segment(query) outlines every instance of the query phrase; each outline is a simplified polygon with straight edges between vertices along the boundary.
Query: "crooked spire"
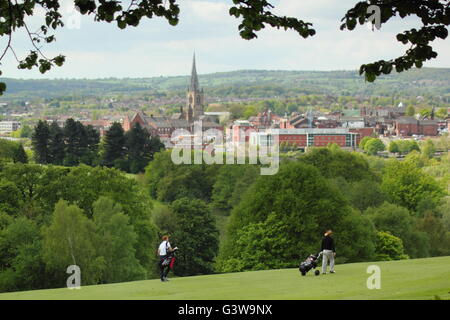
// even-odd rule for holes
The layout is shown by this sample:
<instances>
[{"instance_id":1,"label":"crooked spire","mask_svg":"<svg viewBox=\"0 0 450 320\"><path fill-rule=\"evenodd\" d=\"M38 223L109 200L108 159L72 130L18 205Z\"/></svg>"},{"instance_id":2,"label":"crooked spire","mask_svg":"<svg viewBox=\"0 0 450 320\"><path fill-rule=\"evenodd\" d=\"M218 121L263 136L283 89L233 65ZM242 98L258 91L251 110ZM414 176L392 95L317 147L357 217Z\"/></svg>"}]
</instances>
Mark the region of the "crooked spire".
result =
<instances>
[{"instance_id":1,"label":"crooked spire","mask_svg":"<svg viewBox=\"0 0 450 320\"><path fill-rule=\"evenodd\" d=\"M190 87L189 86L190 91L191 91L195 92L199 90L199 84L197 72L196 67L196 61L195 54L194 52L193 61L191 76Z\"/></svg>"}]
</instances>

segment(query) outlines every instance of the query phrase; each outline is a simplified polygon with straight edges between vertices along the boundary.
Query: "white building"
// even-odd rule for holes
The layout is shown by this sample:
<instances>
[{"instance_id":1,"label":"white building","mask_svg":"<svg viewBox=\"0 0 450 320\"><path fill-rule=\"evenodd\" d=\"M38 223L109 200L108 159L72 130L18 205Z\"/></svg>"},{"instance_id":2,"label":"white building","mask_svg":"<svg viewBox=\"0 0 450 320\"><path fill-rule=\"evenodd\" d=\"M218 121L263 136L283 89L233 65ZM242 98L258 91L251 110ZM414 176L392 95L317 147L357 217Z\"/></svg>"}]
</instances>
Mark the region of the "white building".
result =
<instances>
[{"instance_id":1,"label":"white building","mask_svg":"<svg viewBox=\"0 0 450 320\"><path fill-rule=\"evenodd\" d=\"M341 127L346 128L364 128L365 126L365 121L364 117L340 117Z\"/></svg>"},{"instance_id":2,"label":"white building","mask_svg":"<svg viewBox=\"0 0 450 320\"><path fill-rule=\"evenodd\" d=\"M16 131L21 128L21 123L16 121L0 121L0 132L12 132Z\"/></svg>"}]
</instances>

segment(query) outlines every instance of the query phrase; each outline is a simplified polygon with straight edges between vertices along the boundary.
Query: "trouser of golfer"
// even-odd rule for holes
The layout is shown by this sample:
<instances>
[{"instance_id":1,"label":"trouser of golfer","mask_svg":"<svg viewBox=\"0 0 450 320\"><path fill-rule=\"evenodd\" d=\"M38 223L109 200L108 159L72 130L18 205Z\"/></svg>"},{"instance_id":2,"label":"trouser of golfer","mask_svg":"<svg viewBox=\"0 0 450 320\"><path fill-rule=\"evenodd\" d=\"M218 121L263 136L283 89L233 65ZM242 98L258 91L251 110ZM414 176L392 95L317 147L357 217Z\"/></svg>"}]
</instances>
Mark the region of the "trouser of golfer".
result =
<instances>
[{"instance_id":1,"label":"trouser of golfer","mask_svg":"<svg viewBox=\"0 0 450 320\"><path fill-rule=\"evenodd\" d=\"M322 255L323 259L322 264L322 273L326 273L326 272L328 261L330 262L330 271L334 271L334 265L335 263L334 258L334 254L332 250L323 250Z\"/></svg>"},{"instance_id":2,"label":"trouser of golfer","mask_svg":"<svg viewBox=\"0 0 450 320\"><path fill-rule=\"evenodd\" d=\"M170 268L167 264L167 266L163 266L162 263L164 260L166 256L160 256L160 264L159 262L160 270L160 276L161 280L162 280L167 277L168 274L170 270Z\"/></svg>"}]
</instances>

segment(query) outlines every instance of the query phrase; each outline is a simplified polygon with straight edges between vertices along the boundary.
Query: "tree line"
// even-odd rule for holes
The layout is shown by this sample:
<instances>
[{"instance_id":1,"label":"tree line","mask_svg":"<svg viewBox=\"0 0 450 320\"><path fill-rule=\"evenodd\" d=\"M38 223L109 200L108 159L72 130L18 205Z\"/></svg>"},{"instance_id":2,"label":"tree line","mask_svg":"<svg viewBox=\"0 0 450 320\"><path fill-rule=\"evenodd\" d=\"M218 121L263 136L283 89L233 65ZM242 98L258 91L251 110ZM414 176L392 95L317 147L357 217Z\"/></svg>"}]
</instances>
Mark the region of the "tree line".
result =
<instances>
[{"instance_id":1,"label":"tree line","mask_svg":"<svg viewBox=\"0 0 450 320\"><path fill-rule=\"evenodd\" d=\"M152 198L166 204L165 208L154 212L154 221L159 228L175 234L178 227L173 218L172 205L181 198L199 201L215 219L218 232L219 249L212 252L208 246L202 246L191 252L209 252L209 269L215 272L230 272L292 267L297 267L300 260L320 250L320 240L324 230L333 228L338 249L338 263L415 258L450 254L450 204L447 193L441 182L425 172L413 156L401 161L394 159L386 160L381 158L342 150L335 145L324 148L314 148L306 153L283 158L279 173L273 176L260 176L257 165L179 165L172 165L169 152L159 153L146 169L146 184ZM195 227L196 232L202 232L204 226L200 224ZM196 274L194 267L191 274Z\"/></svg>"},{"instance_id":2,"label":"tree line","mask_svg":"<svg viewBox=\"0 0 450 320\"><path fill-rule=\"evenodd\" d=\"M69 265L76 265L80 267L82 285L129 281L156 277L156 248L159 240L158 231L151 219L152 201L134 179L127 178L119 170L102 167L90 167L82 164L76 167L49 166L8 162L0 164L0 291L12 291L64 287L68 276L66 270Z\"/></svg>"},{"instance_id":3,"label":"tree line","mask_svg":"<svg viewBox=\"0 0 450 320\"><path fill-rule=\"evenodd\" d=\"M11 141L4 139L0 139L0 161L12 161L15 163L19 162L22 163L28 163L28 156L22 144L17 142Z\"/></svg>"},{"instance_id":4,"label":"tree line","mask_svg":"<svg viewBox=\"0 0 450 320\"><path fill-rule=\"evenodd\" d=\"M450 254L450 200L444 187L448 180L434 178L450 166L450 157L427 159L438 170L434 173L415 157L409 156L402 161L381 158L342 150L335 145L324 148L312 148L309 152L282 158L277 176L261 176L258 165L174 165L169 151L155 152L153 160L146 166L144 179L139 183L114 168L81 165L70 167L0 162L0 291L26 290L65 286L67 265L78 264L82 270L82 285L156 278L156 249L161 235L170 234L172 245L180 248L175 269L177 276L294 267L308 255L320 251L320 240L324 230L332 228L335 232L338 263L416 258Z\"/></svg>"},{"instance_id":5,"label":"tree line","mask_svg":"<svg viewBox=\"0 0 450 320\"><path fill-rule=\"evenodd\" d=\"M153 157L153 154L164 147L158 137L153 137L137 123L129 132L124 132L121 124L117 122L113 123L102 140L99 132L90 125L85 126L80 122L70 118L65 123L62 129L55 121L50 124L45 121L39 120L32 134L32 146L36 163L69 166L76 166L80 164L95 166L99 165L118 168L124 171L134 173L142 172Z\"/></svg>"}]
</instances>

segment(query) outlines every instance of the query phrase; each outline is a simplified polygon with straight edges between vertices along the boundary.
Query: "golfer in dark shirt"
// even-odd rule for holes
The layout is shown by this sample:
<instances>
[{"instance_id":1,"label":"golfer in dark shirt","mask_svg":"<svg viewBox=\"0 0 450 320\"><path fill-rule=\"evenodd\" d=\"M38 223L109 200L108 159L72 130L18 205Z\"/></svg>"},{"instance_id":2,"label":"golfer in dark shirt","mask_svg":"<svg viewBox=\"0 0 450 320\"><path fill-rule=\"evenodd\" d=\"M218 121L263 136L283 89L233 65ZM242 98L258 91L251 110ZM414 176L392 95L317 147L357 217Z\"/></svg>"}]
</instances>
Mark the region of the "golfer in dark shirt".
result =
<instances>
[{"instance_id":1,"label":"golfer in dark shirt","mask_svg":"<svg viewBox=\"0 0 450 320\"><path fill-rule=\"evenodd\" d=\"M322 239L322 243L321 247L323 260L322 263L322 273L326 275L326 272L328 261L330 261L330 273L335 273L334 268L334 258L336 254L335 249L334 241L332 237L331 238L332 232L332 230L328 230L324 235L324 238Z\"/></svg>"}]
</instances>

